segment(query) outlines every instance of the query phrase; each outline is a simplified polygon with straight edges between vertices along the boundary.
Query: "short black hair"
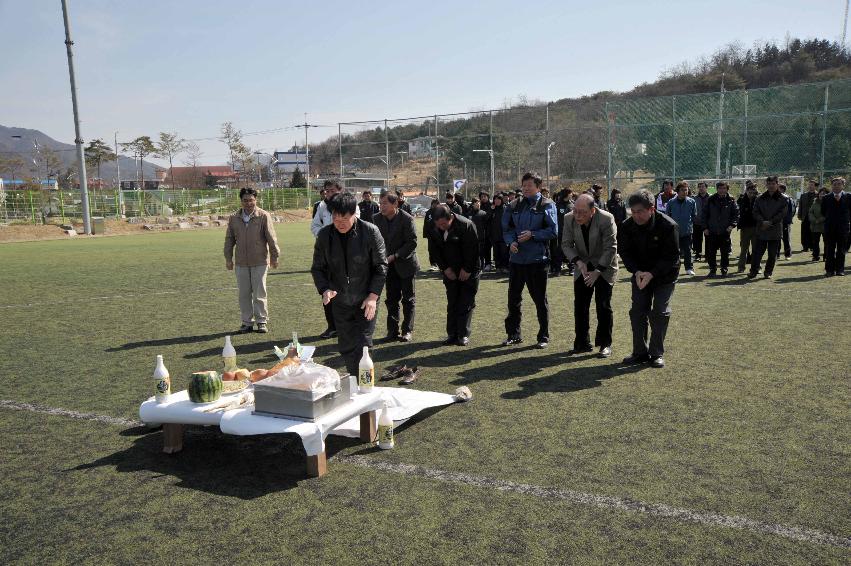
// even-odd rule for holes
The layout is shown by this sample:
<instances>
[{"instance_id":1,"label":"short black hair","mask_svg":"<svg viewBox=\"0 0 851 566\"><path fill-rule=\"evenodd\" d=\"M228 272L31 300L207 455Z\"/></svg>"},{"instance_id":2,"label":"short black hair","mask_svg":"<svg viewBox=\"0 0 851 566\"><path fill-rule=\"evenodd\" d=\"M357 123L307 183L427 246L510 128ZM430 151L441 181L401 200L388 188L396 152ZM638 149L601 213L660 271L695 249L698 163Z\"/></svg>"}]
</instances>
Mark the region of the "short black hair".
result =
<instances>
[{"instance_id":1,"label":"short black hair","mask_svg":"<svg viewBox=\"0 0 851 566\"><path fill-rule=\"evenodd\" d=\"M653 207L655 203L655 199L650 191L644 189L640 189L629 196L627 203L630 208L634 206L642 206L647 209L649 209Z\"/></svg>"},{"instance_id":2,"label":"short black hair","mask_svg":"<svg viewBox=\"0 0 851 566\"><path fill-rule=\"evenodd\" d=\"M774 175L766 177L766 183L772 182L778 182L778 177L777 175Z\"/></svg>"},{"instance_id":3,"label":"short black hair","mask_svg":"<svg viewBox=\"0 0 851 566\"><path fill-rule=\"evenodd\" d=\"M724 187L726 187L729 191L729 186L727 182L723 181L718 181L716 184L716 189L717 189L723 186Z\"/></svg>"},{"instance_id":4,"label":"short black hair","mask_svg":"<svg viewBox=\"0 0 851 566\"><path fill-rule=\"evenodd\" d=\"M453 193L449 192L447 192L445 196L446 199L450 199L450 198L454 200L455 196Z\"/></svg>"},{"instance_id":5,"label":"short black hair","mask_svg":"<svg viewBox=\"0 0 851 566\"><path fill-rule=\"evenodd\" d=\"M542 184L543 179L539 173L531 171L527 171L521 178L521 184L529 180L533 180L536 186L536 187L540 188Z\"/></svg>"},{"instance_id":6,"label":"short black hair","mask_svg":"<svg viewBox=\"0 0 851 566\"><path fill-rule=\"evenodd\" d=\"M384 198L385 199L391 204L395 205L399 202L399 197L395 194L391 192L387 192L383 194L382 194L380 198Z\"/></svg>"},{"instance_id":7,"label":"short black hair","mask_svg":"<svg viewBox=\"0 0 851 566\"><path fill-rule=\"evenodd\" d=\"M591 190L595 191L595 192L599 190L601 191L604 188L600 185L595 183L596 184L592 184L591 189Z\"/></svg>"},{"instance_id":8,"label":"short black hair","mask_svg":"<svg viewBox=\"0 0 851 566\"><path fill-rule=\"evenodd\" d=\"M355 214L357 207L357 202L355 197L351 192L346 191L335 194L328 203L327 208L332 215L336 213L344 216L350 214Z\"/></svg>"},{"instance_id":9,"label":"short black hair","mask_svg":"<svg viewBox=\"0 0 851 566\"><path fill-rule=\"evenodd\" d=\"M480 191L479 194L480 199L483 196L488 197L486 198L490 199L490 195L488 192L484 191Z\"/></svg>"},{"instance_id":10,"label":"short black hair","mask_svg":"<svg viewBox=\"0 0 851 566\"><path fill-rule=\"evenodd\" d=\"M669 184L673 187L674 183L673 184L673 180L669 179L664 179L662 182L662 188L664 189L665 186Z\"/></svg>"},{"instance_id":11,"label":"short black hair","mask_svg":"<svg viewBox=\"0 0 851 566\"><path fill-rule=\"evenodd\" d=\"M239 195L240 201L246 194L252 196L256 198L258 195L257 190L253 188L247 187L245 187L240 189Z\"/></svg>"},{"instance_id":12,"label":"short black hair","mask_svg":"<svg viewBox=\"0 0 851 566\"><path fill-rule=\"evenodd\" d=\"M443 219L448 219L452 218L453 214L449 207L445 204L439 204L435 209L432 214L432 220L435 221Z\"/></svg>"},{"instance_id":13,"label":"short black hair","mask_svg":"<svg viewBox=\"0 0 851 566\"><path fill-rule=\"evenodd\" d=\"M364 192L363 190L362 196L370 196L372 195L371 191L367 190L365 190Z\"/></svg>"},{"instance_id":14,"label":"short black hair","mask_svg":"<svg viewBox=\"0 0 851 566\"><path fill-rule=\"evenodd\" d=\"M344 188L339 180L335 179L326 179L323 185L323 189L326 189L330 187L335 187L339 190L343 192Z\"/></svg>"}]
</instances>

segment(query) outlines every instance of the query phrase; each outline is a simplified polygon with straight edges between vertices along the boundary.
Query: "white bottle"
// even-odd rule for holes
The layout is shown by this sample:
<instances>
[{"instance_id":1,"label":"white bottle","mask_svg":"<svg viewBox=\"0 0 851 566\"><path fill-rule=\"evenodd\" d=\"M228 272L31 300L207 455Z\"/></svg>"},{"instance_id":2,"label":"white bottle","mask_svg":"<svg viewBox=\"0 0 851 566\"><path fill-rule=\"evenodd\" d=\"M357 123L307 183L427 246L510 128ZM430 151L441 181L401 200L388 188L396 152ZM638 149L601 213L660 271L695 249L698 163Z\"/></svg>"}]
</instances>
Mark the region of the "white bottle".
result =
<instances>
[{"instance_id":1,"label":"white bottle","mask_svg":"<svg viewBox=\"0 0 851 566\"><path fill-rule=\"evenodd\" d=\"M235 349L232 344L230 336L225 336L225 345L222 351L222 355L224 370L226 372L234 372L237 370L236 353Z\"/></svg>"},{"instance_id":2,"label":"white bottle","mask_svg":"<svg viewBox=\"0 0 851 566\"><path fill-rule=\"evenodd\" d=\"M391 449L395 447L394 434L394 422L390 417L386 402L379 417L378 426L378 446L382 449Z\"/></svg>"},{"instance_id":3,"label":"white bottle","mask_svg":"<svg viewBox=\"0 0 851 566\"><path fill-rule=\"evenodd\" d=\"M170 376L168 371L164 364L162 355L157 355L156 360L156 367L153 376L155 383L155 398L157 403L165 403L169 400L170 392Z\"/></svg>"},{"instance_id":4,"label":"white bottle","mask_svg":"<svg viewBox=\"0 0 851 566\"><path fill-rule=\"evenodd\" d=\"M369 355L369 351L368 346L363 346L363 354L358 367L358 387L359 393L365 393L373 391L374 381L374 365Z\"/></svg>"}]
</instances>

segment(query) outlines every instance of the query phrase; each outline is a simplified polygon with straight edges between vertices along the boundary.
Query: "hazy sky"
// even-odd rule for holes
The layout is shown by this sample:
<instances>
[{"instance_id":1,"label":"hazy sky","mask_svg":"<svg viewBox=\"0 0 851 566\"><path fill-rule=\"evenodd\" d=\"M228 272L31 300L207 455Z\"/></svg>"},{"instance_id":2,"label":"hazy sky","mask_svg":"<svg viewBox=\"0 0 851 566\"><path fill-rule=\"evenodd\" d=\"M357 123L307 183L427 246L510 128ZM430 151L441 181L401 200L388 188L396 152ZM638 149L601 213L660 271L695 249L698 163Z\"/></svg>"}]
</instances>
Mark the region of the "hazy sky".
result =
<instances>
[{"instance_id":1,"label":"hazy sky","mask_svg":"<svg viewBox=\"0 0 851 566\"><path fill-rule=\"evenodd\" d=\"M222 122L229 120L245 132L291 127L305 120L334 127L310 130L312 141L337 134L336 122L390 118L494 108L523 93L531 99L552 100L608 90L623 91L656 78L664 69L709 53L735 39L747 46L760 39L783 39L785 35L839 39L845 2L841 0L589 1L560 0L490 1L352 2L245 0L69 0L84 140L100 137L111 143L117 129L120 141L171 130L186 138L216 138ZM3 45L0 60L0 125L35 128L69 144L74 138L60 0L0 0ZM300 130L288 129L244 138L254 150L285 149L304 137ZM208 164L225 163L225 146L214 140L199 141Z\"/></svg>"}]
</instances>

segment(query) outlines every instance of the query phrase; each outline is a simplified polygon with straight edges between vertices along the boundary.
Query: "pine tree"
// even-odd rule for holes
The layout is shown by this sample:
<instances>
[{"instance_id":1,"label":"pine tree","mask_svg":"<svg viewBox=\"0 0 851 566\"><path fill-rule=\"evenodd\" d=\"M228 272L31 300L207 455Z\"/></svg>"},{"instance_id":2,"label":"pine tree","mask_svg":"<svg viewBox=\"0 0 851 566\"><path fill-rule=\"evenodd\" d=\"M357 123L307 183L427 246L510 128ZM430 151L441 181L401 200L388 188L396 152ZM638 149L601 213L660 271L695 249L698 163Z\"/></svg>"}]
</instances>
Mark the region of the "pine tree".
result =
<instances>
[{"instance_id":1,"label":"pine tree","mask_svg":"<svg viewBox=\"0 0 851 566\"><path fill-rule=\"evenodd\" d=\"M293 173L292 178L290 183L290 187L295 188L305 188L307 185L306 179L298 167L297 166Z\"/></svg>"}]
</instances>

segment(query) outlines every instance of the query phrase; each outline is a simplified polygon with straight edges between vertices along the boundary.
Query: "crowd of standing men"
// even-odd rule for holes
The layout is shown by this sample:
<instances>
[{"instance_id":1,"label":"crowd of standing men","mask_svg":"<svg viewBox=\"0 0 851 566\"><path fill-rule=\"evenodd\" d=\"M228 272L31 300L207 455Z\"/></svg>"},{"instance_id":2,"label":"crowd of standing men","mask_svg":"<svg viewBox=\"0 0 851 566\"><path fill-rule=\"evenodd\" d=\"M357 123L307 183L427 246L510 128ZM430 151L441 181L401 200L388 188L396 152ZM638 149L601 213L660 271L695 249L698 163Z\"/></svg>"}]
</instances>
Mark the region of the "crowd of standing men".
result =
<instances>
[{"instance_id":1,"label":"crowd of standing men","mask_svg":"<svg viewBox=\"0 0 851 566\"><path fill-rule=\"evenodd\" d=\"M446 295L446 345L468 346L481 273L495 270L508 275L504 346L521 344L522 296L526 288L535 307L538 326L535 347L547 348L550 342L548 279L565 273L574 279L574 342L569 355L598 350L599 357L612 356L613 311L610 300L621 262L630 273L632 348L624 363L664 367L664 344L671 313L671 302L682 262L688 275L694 276L694 262L704 258L709 268L708 277L728 274L734 229L740 232L739 274L749 265L748 278L757 277L767 252L763 276L771 279L782 245L785 258L791 257L790 229L796 213L801 222L803 251L812 251L813 261L821 261L820 242L823 238L826 276L843 276L851 222L851 194L844 192L845 179L833 178L830 192L813 181L797 203L774 176L767 177L762 195L750 180L738 200L730 196L727 182L717 182L714 195L702 181L693 196L688 183L665 180L658 195L641 189L624 200L616 188L606 202L599 184L576 196L566 187L551 198L539 174L528 172L522 177L520 190L493 195L483 192L466 204L461 194L447 193L444 202L434 199L425 216L422 237L427 241L430 270L441 273ZM385 341L413 341L415 319L418 235L411 210L401 193L382 191L377 204L370 192L364 192L360 201L337 181L328 180L323 189L323 200L314 205L311 227L315 242L311 272L322 301L328 326L322 338L336 337L348 371L354 374L362 347L373 345L377 302L384 291L387 316ZM265 272L268 261L277 262L279 250L268 213L257 208L254 190L244 188L240 195L243 207L231 217L224 247L229 269L234 267L234 248L244 331L266 331ZM590 336L590 301L595 301L597 324L593 343Z\"/></svg>"}]
</instances>

